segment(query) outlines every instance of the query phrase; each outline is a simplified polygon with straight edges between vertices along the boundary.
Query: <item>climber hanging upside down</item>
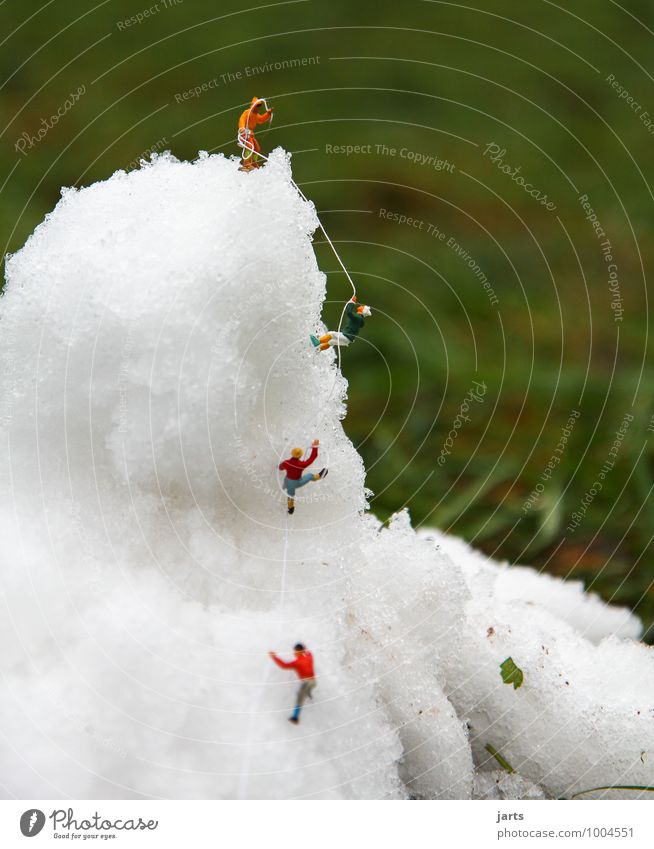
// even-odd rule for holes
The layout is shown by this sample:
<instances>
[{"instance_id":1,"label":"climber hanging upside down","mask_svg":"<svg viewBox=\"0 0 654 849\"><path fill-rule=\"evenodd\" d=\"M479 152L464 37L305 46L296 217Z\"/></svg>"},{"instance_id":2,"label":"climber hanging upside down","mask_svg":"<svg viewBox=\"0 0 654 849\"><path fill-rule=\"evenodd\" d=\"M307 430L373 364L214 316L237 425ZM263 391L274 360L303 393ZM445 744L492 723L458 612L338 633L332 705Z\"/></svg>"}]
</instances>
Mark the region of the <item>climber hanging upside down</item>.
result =
<instances>
[{"instance_id":1,"label":"climber hanging upside down","mask_svg":"<svg viewBox=\"0 0 654 849\"><path fill-rule=\"evenodd\" d=\"M348 303L345 310L345 315L346 323L342 332L336 331L330 331L319 337L313 336L310 337L312 342L315 347L322 351L330 347L343 346L347 346L355 340L365 323L364 319L372 315L370 307L366 305L358 305L354 296Z\"/></svg>"},{"instance_id":2,"label":"climber hanging upside down","mask_svg":"<svg viewBox=\"0 0 654 849\"><path fill-rule=\"evenodd\" d=\"M254 130L257 125L265 123L271 119L273 114L273 108L268 108L265 99L253 97L250 107L242 113L238 123L238 141L242 149L241 170L250 170L260 166L258 154L262 151L254 134ZM262 107L266 107L264 112L257 111Z\"/></svg>"}]
</instances>

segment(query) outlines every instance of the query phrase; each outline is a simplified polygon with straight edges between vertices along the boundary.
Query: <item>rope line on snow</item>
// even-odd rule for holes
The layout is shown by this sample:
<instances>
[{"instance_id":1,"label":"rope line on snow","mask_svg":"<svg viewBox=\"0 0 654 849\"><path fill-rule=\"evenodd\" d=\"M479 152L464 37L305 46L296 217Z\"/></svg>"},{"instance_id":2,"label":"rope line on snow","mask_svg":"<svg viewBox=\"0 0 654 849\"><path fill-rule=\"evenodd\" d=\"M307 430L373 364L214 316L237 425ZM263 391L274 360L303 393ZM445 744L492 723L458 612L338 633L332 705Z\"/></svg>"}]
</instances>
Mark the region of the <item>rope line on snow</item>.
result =
<instances>
[{"instance_id":1,"label":"rope line on snow","mask_svg":"<svg viewBox=\"0 0 654 849\"><path fill-rule=\"evenodd\" d=\"M319 226L345 274L352 288L353 293L353 297L356 297L356 287L347 269L316 212ZM247 162L256 151L253 144L248 142L247 132L246 134L239 129L237 133L237 143L243 151L242 160ZM309 203L308 199L291 176L291 182L303 199ZM245 125L249 124L249 119L255 104L253 103L248 111L248 118ZM260 151L256 154L266 161L270 158ZM258 102L261 102L265 105L266 111L270 111L264 98L260 98ZM273 116L271 113L270 122L272 124Z\"/></svg>"},{"instance_id":2,"label":"rope line on snow","mask_svg":"<svg viewBox=\"0 0 654 849\"><path fill-rule=\"evenodd\" d=\"M249 785L250 769L253 750L252 739L259 710L272 670L272 664L268 664L259 692L259 696L255 701L250 713L245 743L245 751L239 781L238 800L246 799ZM280 586L280 607L278 639L282 639L284 624L284 609L286 586L287 556L288 550L288 515L285 522L284 544L282 558L282 570Z\"/></svg>"},{"instance_id":3,"label":"rope line on snow","mask_svg":"<svg viewBox=\"0 0 654 849\"><path fill-rule=\"evenodd\" d=\"M288 521L288 515L286 515L285 522L285 528L283 554L282 561L282 570L280 590L280 614L279 619L280 633L280 637L282 636L283 628L284 606L285 601L286 583L287 560L289 532Z\"/></svg>"},{"instance_id":4,"label":"rope line on snow","mask_svg":"<svg viewBox=\"0 0 654 849\"><path fill-rule=\"evenodd\" d=\"M266 672L259 694L251 712L248 727L245 755L239 783L239 799L247 799L252 755L252 738L258 710L270 676L270 667ZM283 637L289 533L288 514L285 520L280 589L279 618L279 638ZM337 331L340 335L348 303L356 299L357 293L356 287L342 259L316 211L318 226L336 258L352 289L352 296L343 304ZM248 129L250 116L255 105L253 101L248 112L245 130L239 129L237 133L237 143L242 150L242 163L248 162L254 154L268 162L270 158L260 151L256 151L249 137L252 132ZM341 354L340 345L337 345L337 353L338 371L327 399L330 400L338 379L338 372L341 372ZM309 204L308 199L291 175L290 181L302 199ZM258 102L264 104L266 111L269 111L265 98L260 98ZM279 456L283 458L283 449ZM308 454L306 449L303 458ZM281 484L279 489L283 491ZM272 113L270 119L272 123Z\"/></svg>"},{"instance_id":5,"label":"rope line on snow","mask_svg":"<svg viewBox=\"0 0 654 849\"><path fill-rule=\"evenodd\" d=\"M345 275L352 289L352 297L346 301L341 314L338 328L338 332L340 332L347 306L350 301L357 296L357 292L356 287L345 265L334 244L321 221L316 210L316 217L318 221L318 225L335 256ZM245 135L239 130L237 134L237 143L243 151L242 160L248 161L255 152L253 144L249 143ZM291 175L290 181L305 202L310 202ZM267 162L270 158L260 151L256 154ZM248 120L254 105L253 103L248 113ZM266 101L262 98L261 100L268 110ZM340 350L338 351L339 359L339 368L340 366Z\"/></svg>"},{"instance_id":6,"label":"rope line on snow","mask_svg":"<svg viewBox=\"0 0 654 849\"><path fill-rule=\"evenodd\" d=\"M340 315L337 331L340 334L348 304L357 297L356 286L334 244L316 211L318 226L342 269L352 289L352 297L345 301ZM248 136L239 129L236 141L243 152L241 161L246 162L255 154L268 162L270 158L260 151L256 152L252 143L248 141ZM305 202L311 203L291 175L290 180L295 189ZM341 345L336 346L338 370L341 373ZM336 375L329 394L326 400L330 401L339 376ZM248 122L254 107L253 103L248 111ZM268 112L268 107L265 99L260 97L259 102L263 102ZM278 456L281 461L284 453L284 447ZM279 484L280 491L283 492L283 486Z\"/></svg>"}]
</instances>

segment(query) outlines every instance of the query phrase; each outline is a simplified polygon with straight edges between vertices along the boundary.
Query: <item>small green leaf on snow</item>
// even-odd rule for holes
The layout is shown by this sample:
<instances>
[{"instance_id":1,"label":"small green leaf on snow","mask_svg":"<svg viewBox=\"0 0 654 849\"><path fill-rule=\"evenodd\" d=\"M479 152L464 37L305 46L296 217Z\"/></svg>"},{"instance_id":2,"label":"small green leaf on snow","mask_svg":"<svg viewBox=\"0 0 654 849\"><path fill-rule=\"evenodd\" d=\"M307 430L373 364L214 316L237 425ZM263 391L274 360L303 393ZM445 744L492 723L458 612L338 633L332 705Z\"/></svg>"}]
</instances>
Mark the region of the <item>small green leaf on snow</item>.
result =
<instances>
[{"instance_id":1,"label":"small green leaf on snow","mask_svg":"<svg viewBox=\"0 0 654 849\"><path fill-rule=\"evenodd\" d=\"M524 678L523 672L515 663L511 657L508 657L500 666L502 679L505 684L513 684L514 689L518 688L522 685Z\"/></svg>"}]
</instances>

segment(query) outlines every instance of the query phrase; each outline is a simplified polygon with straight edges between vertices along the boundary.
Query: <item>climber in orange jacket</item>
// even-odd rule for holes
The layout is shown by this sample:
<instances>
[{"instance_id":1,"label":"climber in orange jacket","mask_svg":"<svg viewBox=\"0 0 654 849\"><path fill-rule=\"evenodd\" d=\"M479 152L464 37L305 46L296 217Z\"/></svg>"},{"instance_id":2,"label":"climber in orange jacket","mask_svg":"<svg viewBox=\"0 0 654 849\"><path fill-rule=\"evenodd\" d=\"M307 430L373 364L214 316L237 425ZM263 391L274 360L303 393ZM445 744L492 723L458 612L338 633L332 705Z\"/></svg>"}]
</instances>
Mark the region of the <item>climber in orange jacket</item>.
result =
<instances>
[{"instance_id":1,"label":"climber in orange jacket","mask_svg":"<svg viewBox=\"0 0 654 849\"><path fill-rule=\"evenodd\" d=\"M250 107L241 114L238 124L238 136L242 151L241 170L248 170L259 167L258 154L262 151L254 133L254 129L260 124L266 123L272 118L273 108L268 108L265 99L253 97ZM258 111L262 107L266 107L266 111L262 112Z\"/></svg>"}]
</instances>

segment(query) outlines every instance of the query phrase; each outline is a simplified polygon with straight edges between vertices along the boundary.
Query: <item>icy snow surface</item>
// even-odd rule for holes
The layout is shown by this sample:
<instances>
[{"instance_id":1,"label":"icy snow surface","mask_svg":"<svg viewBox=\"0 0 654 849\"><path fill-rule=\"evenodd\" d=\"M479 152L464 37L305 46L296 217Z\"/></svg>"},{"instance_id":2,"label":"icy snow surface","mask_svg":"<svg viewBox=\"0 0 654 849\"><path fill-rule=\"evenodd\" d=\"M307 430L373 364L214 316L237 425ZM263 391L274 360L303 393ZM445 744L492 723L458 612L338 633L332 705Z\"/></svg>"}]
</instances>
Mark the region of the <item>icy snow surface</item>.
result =
<instances>
[{"instance_id":1,"label":"icy snow surface","mask_svg":"<svg viewBox=\"0 0 654 849\"><path fill-rule=\"evenodd\" d=\"M316 211L292 188L288 156L279 149L259 172L242 174L235 159L203 155L193 164L167 156L79 191L69 190L23 248L7 262L7 286L0 304L2 356L0 516L3 615L0 619L0 785L7 797L398 798L567 795L604 784L654 784L654 672L651 650L635 642L640 624L625 611L608 608L581 588L523 569L504 568L435 531L416 535L405 512L384 529L365 510L364 467L342 428L346 382L337 372L334 352L316 355L307 338L319 328L325 281L311 250ZM307 444L314 435L322 440L317 468L328 465L329 477L298 492L296 515L287 519L276 465L292 446ZM299 639L315 653L319 685L297 728L286 721L297 686L294 676L275 667L266 654L272 648L285 657ZM502 682L498 665L510 655L524 672L524 684L518 691ZM485 749L490 743L518 773L507 779Z\"/></svg>"}]
</instances>

